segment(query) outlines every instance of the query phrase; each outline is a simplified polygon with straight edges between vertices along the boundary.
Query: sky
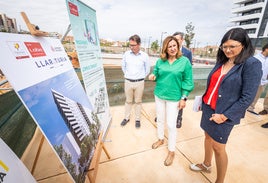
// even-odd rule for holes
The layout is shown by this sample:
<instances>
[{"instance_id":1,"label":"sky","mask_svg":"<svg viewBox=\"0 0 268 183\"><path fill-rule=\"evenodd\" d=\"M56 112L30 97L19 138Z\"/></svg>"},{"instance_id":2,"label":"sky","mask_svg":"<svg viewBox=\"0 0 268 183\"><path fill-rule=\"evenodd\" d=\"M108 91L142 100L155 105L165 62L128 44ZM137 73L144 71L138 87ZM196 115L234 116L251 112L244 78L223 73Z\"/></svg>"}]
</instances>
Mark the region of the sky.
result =
<instances>
[{"instance_id":1,"label":"sky","mask_svg":"<svg viewBox=\"0 0 268 183\"><path fill-rule=\"evenodd\" d=\"M233 4L233 0L222 0L218 1L212 0L134 0L81 0L96 11L99 38L117 41L126 41L132 34L137 34L141 37L143 46L148 47L147 45L153 41L158 40L158 43L161 42L161 34L163 39L167 36L172 34L177 31L185 32L186 25L191 22L194 27L194 31L195 35L193 39L193 43L191 47L199 47L209 45L219 45L222 37L230 25L229 21ZM40 30L48 32L57 32L63 35L66 31L69 24L69 17L67 11L65 0L7 0L9 1L0 0L0 13L4 13L11 18L16 18L18 29L28 30L20 14L21 10L25 12L32 23L39 26ZM70 31L69 35L73 35Z\"/></svg>"}]
</instances>

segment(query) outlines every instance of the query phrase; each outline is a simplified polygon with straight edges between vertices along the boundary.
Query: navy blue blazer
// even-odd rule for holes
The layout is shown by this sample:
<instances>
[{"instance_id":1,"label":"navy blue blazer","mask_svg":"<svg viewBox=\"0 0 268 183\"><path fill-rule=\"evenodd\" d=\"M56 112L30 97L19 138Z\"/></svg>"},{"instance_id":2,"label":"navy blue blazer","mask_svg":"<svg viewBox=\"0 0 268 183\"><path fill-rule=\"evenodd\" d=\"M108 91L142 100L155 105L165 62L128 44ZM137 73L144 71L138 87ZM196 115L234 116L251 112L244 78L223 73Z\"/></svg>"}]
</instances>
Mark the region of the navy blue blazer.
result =
<instances>
[{"instance_id":1,"label":"navy blue blazer","mask_svg":"<svg viewBox=\"0 0 268 183\"><path fill-rule=\"evenodd\" d=\"M218 95L218 99L216 105L215 113L223 114L230 120L226 121L232 125L239 124L241 119L245 116L246 109L247 109L254 99L259 85L261 80L262 74L262 65L260 61L254 57L250 57L243 63L235 65L225 76L222 80L219 87ZM217 63L210 73L208 77L207 84L208 88L211 78L212 74L222 65Z\"/></svg>"},{"instance_id":2,"label":"navy blue blazer","mask_svg":"<svg viewBox=\"0 0 268 183\"><path fill-rule=\"evenodd\" d=\"M191 64L192 64L192 52L186 48L182 46L182 52L183 56L185 56L189 59Z\"/></svg>"}]
</instances>

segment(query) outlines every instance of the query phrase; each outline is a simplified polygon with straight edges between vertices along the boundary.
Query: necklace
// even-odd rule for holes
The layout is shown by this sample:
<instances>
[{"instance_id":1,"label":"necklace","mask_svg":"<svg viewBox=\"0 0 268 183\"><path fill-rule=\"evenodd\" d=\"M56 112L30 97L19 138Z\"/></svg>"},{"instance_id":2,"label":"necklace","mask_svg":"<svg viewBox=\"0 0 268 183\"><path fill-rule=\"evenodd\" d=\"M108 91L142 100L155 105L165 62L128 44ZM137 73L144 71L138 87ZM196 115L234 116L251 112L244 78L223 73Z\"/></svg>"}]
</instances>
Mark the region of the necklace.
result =
<instances>
[{"instance_id":1,"label":"necklace","mask_svg":"<svg viewBox=\"0 0 268 183\"><path fill-rule=\"evenodd\" d=\"M229 59L228 62L234 64L234 60Z\"/></svg>"}]
</instances>

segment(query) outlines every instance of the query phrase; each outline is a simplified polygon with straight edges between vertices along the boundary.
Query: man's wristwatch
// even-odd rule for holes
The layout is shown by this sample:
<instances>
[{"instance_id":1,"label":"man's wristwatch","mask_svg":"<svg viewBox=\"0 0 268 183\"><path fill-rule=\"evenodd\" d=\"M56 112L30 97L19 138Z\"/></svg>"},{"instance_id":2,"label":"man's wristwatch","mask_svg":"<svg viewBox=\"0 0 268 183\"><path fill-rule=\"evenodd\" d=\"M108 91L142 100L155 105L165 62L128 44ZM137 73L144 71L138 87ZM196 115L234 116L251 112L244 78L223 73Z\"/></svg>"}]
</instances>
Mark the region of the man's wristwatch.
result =
<instances>
[{"instance_id":1,"label":"man's wristwatch","mask_svg":"<svg viewBox=\"0 0 268 183\"><path fill-rule=\"evenodd\" d=\"M187 101L187 97L186 96L182 96L181 99L182 100Z\"/></svg>"}]
</instances>

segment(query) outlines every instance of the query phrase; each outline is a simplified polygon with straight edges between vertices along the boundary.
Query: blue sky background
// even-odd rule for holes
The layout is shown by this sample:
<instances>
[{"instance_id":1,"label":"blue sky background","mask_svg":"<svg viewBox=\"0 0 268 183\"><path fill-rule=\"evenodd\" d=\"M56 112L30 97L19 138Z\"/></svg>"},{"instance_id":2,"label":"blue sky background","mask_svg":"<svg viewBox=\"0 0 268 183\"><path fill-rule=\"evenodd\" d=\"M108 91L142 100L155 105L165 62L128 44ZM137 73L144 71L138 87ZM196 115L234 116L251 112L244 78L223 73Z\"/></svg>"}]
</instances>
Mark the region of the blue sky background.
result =
<instances>
[{"instance_id":1,"label":"blue sky background","mask_svg":"<svg viewBox=\"0 0 268 183\"><path fill-rule=\"evenodd\" d=\"M81 104L85 107L92 109L92 107L79 80L78 79L73 69L56 77L46 80L35 85L22 90L18 92L25 103L31 112L33 116L47 137L53 145L60 145L66 133L69 131L55 104L51 90L52 89L73 100Z\"/></svg>"},{"instance_id":2,"label":"blue sky background","mask_svg":"<svg viewBox=\"0 0 268 183\"><path fill-rule=\"evenodd\" d=\"M233 4L233 0L221 0L219 1L211 0L138 0L83 0L83 2L96 10L99 34L100 38L123 41L127 40L130 35L137 34L141 36L144 46L148 45L149 37L151 42L157 39L160 42L162 32L167 32L162 38L179 30L185 32L185 27L190 21L195 27L195 38L196 46L202 46L219 44L220 40L226 31L229 25L229 21ZM65 0L10 0L0 2L0 13L4 13L11 18L16 18L18 27L27 31L27 28L20 14L21 10L25 12L32 23L39 26L41 30L51 32L58 32L63 35L67 29L69 22Z\"/></svg>"}]
</instances>

